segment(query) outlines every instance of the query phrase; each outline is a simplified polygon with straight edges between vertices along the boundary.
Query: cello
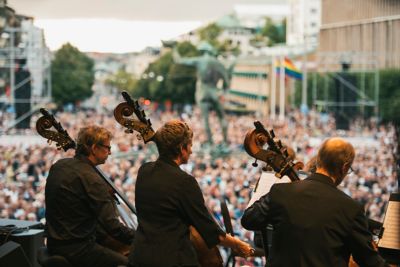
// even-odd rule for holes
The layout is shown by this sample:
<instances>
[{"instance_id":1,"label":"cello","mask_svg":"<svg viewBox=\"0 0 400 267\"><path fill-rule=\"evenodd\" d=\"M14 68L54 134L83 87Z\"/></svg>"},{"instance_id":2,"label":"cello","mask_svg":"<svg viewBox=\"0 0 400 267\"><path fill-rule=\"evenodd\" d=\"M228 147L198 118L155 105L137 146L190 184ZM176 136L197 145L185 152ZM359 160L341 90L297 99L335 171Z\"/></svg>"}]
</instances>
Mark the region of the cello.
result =
<instances>
[{"instance_id":1,"label":"cello","mask_svg":"<svg viewBox=\"0 0 400 267\"><path fill-rule=\"evenodd\" d=\"M135 129L138 132L145 143L152 141L155 134L155 132L151 125L152 125L150 119L147 119L144 110L140 106L137 100L135 102L126 91L121 93L125 101L117 105L117 106L114 110L114 116L117 122L126 128L125 133L133 133ZM190 239L198 257L199 262L202 267L223 267L223 260L217 247L208 248L205 242L196 229L192 226L189 227L190 235ZM136 115L137 119L129 117L134 114ZM138 125L142 127L134 127Z\"/></svg>"},{"instance_id":2,"label":"cello","mask_svg":"<svg viewBox=\"0 0 400 267\"><path fill-rule=\"evenodd\" d=\"M76 142L70 137L68 133L55 118L55 117L45 109L41 107L40 111L42 115L36 122L36 130L41 136L47 139L49 144L52 142L56 142L56 146L58 150L62 149L65 151L76 148ZM136 211L133 205L129 202L127 197L115 187L114 183L103 173L101 169L97 167L93 167L94 169L104 181L108 184L110 196L116 200L113 202L116 213L121 219L126 226L136 230L137 225ZM100 243L124 255L128 254L130 250L130 246L122 243L108 235L106 235L104 240ZM99 228L100 232L104 232L105 231ZM52 130L53 127L56 131ZM132 213L128 213L129 210Z\"/></svg>"},{"instance_id":3,"label":"cello","mask_svg":"<svg viewBox=\"0 0 400 267\"><path fill-rule=\"evenodd\" d=\"M304 165L302 162L293 162L295 155L293 150L283 145L281 141L275 139L275 134L273 130L267 131L260 121L255 121L254 123L255 129L248 131L244 140L244 146L245 150L248 154L256 159L252 166L257 166L257 160L260 160L266 163L268 167L273 169L277 178L281 178L286 175L287 175L292 182L300 180L297 171L303 169ZM268 257L268 238L267 229L264 229L260 231L261 233L261 238L264 250L265 257ZM269 149L262 149L267 144Z\"/></svg>"},{"instance_id":4,"label":"cello","mask_svg":"<svg viewBox=\"0 0 400 267\"><path fill-rule=\"evenodd\" d=\"M246 152L257 160L261 160L274 170L276 178L281 178L286 175L292 182L299 180L298 171L304 168L304 162L294 162L295 152L290 148L282 144L281 140L276 140L274 130L267 131L260 121L254 122L255 129L248 131L244 140L244 147ZM266 143L268 145L268 149L262 149Z\"/></svg>"},{"instance_id":5,"label":"cello","mask_svg":"<svg viewBox=\"0 0 400 267\"><path fill-rule=\"evenodd\" d=\"M254 122L255 129L248 131L244 140L244 148L248 154L258 160L266 162L268 166L273 169L277 178L281 178L285 175L293 182L300 181L298 174L303 169L304 165L302 162L294 162L295 156L294 151L283 145L281 141L276 139L273 130L267 131L259 121ZM266 237L266 229L262 233L263 243L265 251L265 255L267 255L267 245L265 237ZM351 267L358 267L358 264L354 261L352 256L350 255L348 266ZM378 250L377 244L372 240L372 245L375 250ZM263 149L265 144L269 145L267 149Z\"/></svg>"}]
</instances>

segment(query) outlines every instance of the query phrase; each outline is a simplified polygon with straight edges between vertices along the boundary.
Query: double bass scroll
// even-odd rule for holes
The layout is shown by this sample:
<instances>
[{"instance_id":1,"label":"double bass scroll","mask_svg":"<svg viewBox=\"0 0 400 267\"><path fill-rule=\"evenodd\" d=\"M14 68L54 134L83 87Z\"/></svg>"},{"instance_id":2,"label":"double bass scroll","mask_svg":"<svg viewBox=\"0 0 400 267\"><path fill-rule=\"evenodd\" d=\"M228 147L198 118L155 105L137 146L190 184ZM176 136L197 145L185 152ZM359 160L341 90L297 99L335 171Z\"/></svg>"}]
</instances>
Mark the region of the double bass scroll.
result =
<instances>
[{"instance_id":1,"label":"double bass scroll","mask_svg":"<svg viewBox=\"0 0 400 267\"><path fill-rule=\"evenodd\" d=\"M125 133L133 133L135 131L139 132L141 138L146 143L150 141L154 141L153 139L155 132L151 126L150 119L147 119L145 113L141 108L137 100L135 102L126 91L121 93L126 102L119 103L114 111L114 117L120 124L126 128ZM201 267L223 267L223 260L217 247L208 248L204 240L198 232L192 225L189 228L191 242L196 251L198 258ZM137 118L138 119L129 118L134 112Z\"/></svg>"},{"instance_id":2,"label":"double bass scroll","mask_svg":"<svg viewBox=\"0 0 400 267\"><path fill-rule=\"evenodd\" d=\"M246 135L244 142L244 148L249 155L259 160L263 161L274 170L276 177L280 178L286 175L293 181L299 180L297 172L305 166L302 162L293 162L295 154L293 150L283 145L280 140L275 140L275 135L273 130L267 131L260 121L254 122L255 129L248 132ZM268 145L268 149L263 149L264 145Z\"/></svg>"},{"instance_id":3,"label":"double bass scroll","mask_svg":"<svg viewBox=\"0 0 400 267\"><path fill-rule=\"evenodd\" d=\"M36 123L36 130L41 136L47 139L49 143L53 141L56 142L57 149L66 151L70 149L76 149L76 142L70 137L68 133L55 118L55 117L45 109L41 107L40 111L43 116L38 119ZM124 203L127 208L125 209L120 205L115 205L116 208L120 217L127 227L135 229L137 225L136 217L136 211L133 205L128 200L125 194L119 191L111 180L102 172L100 168L94 167L94 169L105 182L109 185L111 195L116 200L116 204ZM106 236L104 243L108 247L125 255L130 251L130 246L121 243L110 236ZM51 130L52 126L57 131ZM131 214L126 211L130 210Z\"/></svg>"},{"instance_id":4,"label":"double bass scroll","mask_svg":"<svg viewBox=\"0 0 400 267\"><path fill-rule=\"evenodd\" d=\"M114 110L114 116L117 122L127 129L124 131L127 133L132 133L135 131L139 132L138 138L141 138L146 143L152 140L155 133L151 125L152 125L150 119L147 119L144 110L140 106L137 100L134 101L126 91L121 93L125 101L117 105L117 106ZM129 117L135 113L137 119Z\"/></svg>"},{"instance_id":5,"label":"double bass scroll","mask_svg":"<svg viewBox=\"0 0 400 267\"><path fill-rule=\"evenodd\" d=\"M63 128L59 122L57 122L53 115L49 113L46 109L40 107L40 111L43 116L38 119L36 123L36 128L39 134L47 139L49 143L52 141L56 142L57 149L63 149L65 152L69 149L75 149L76 145L75 141L70 137L67 131ZM48 130L53 127L58 131Z\"/></svg>"}]
</instances>

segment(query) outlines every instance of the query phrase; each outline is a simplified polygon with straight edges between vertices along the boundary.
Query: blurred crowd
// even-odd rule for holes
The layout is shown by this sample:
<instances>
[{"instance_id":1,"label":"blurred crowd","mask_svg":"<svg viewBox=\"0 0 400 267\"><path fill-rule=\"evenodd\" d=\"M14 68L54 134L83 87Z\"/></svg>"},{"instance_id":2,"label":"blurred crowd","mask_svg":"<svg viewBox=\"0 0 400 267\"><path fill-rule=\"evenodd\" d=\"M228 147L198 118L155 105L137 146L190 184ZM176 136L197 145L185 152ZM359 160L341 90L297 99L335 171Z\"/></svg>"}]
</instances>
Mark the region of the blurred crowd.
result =
<instances>
[{"instance_id":1,"label":"blurred crowd","mask_svg":"<svg viewBox=\"0 0 400 267\"><path fill-rule=\"evenodd\" d=\"M357 155L352 167L354 170L341 185L340 189L363 204L368 217L374 220L383 221L386 205L391 192L397 191L397 183L394 156L397 142L394 127L390 125L382 126L373 121L354 121L349 131L337 130L332 116L311 110L306 115L296 110L290 112L284 121L273 121L269 119L252 115L227 115L229 147L231 154L223 156L216 156L205 152L206 136L199 110L195 109L184 112L164 112L158 111L148 112L147 117L151 119L155 130L165 122L173 118L183 118L194 130L193 154L188 163L181 167L198 179L208 207L219 221L223 221L220 208L221 198L226 201L232 218L235 234L246 240L252 240L252 233L244 230L240 225L240 218L251 197L251 193L262 171L263 163L253 166L254 159L246 153L243 147L243 140L248 131L254 129L253 122L257 120L261 121L267 129L274 129L276 137L296 151L296 160L306 162L316 154L319 146L325 138L335 136L347 138L355 147ZM54 144L46 144L44 139L40 141L0 144L0 218L9 218L23 220L35 220L44 222L44 189L49 168L57 159L74 156L74 151L57 150ZM57 113L56 117L74 139L77 135L79 128L89 124L97 124L105 127L113 133L112 154L107 162L99 167L114 181L117 187L126 194L129 200L134 203L135 180L138 169L144 162L157 159L157 152L154 144L144 144L142 140L138 139L136 134L127 133L114 119L111 112L82 111L74 113ZM222 141L222 134L215 114L211 114L210 121L216 145ZM26 141L38 135L34 129L24 132ZM257 265L260 263L242 260L241 264ZM38 119L34 117L32 125Z\"/></svg>"}]
</instances>

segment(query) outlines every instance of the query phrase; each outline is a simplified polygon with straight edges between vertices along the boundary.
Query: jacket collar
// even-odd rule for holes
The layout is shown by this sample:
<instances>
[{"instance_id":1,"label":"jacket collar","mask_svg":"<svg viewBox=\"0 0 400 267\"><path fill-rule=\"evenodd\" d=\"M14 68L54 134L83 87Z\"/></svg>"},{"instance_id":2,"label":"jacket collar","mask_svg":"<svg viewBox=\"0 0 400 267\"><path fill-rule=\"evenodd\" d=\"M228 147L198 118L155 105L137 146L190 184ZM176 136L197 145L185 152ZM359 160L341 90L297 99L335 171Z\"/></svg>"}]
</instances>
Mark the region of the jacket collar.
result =
<instances>
[{"instance_id":1,"label":"jacket collar","mask_svg":"<svg viewBox=\"0 0 400 267\"><path fill-rule=\"evenodd\" d=\"M320 182L331 186L336 188L336 186L331 178L325 175L318 173L313 173L315 174L311 174L306 180L311 180Z\"/></svg>"},{"instance_id":2,"label":"jacket collar","mask_svg":"<svg viewBox=\"0 0 400 267\"><path fill-rule=\"evenodd\" d=\"M179 165L173 160L167 157L162 156L158 156L160 157L156 160L159 161L161 161L166 163L175 167L178 167L179 169Z\"/></svg>"},{"instance_id":3,"label":"jacket collar","mask_svg":"<svg viewBox=\"0 0 400 267\"><path fill-rule=\"evenodd\" d=\"M86 163L94 167L96 166L94 165L93 164L87 157L87 156L79 154L78 156L77 153L74 157L74 158Z\"/></svg>"}]
</instances>

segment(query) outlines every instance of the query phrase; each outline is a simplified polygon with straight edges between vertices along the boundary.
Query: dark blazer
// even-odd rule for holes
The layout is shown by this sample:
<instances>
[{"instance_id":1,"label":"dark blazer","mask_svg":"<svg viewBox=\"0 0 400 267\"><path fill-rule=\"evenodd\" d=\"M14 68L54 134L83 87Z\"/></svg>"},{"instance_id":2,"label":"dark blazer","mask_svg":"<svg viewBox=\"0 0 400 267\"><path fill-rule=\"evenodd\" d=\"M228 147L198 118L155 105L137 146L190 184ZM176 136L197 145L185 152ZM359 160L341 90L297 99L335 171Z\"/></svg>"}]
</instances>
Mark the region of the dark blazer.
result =
<instances>
[{"instance_id":1,"label":"dark blazer","mask_svg":"<svg viewBox=\"0 0 400 267\"><path fill-rule=\"evenodd\" d=\"M245 211L241 221L244 228L251 230L261 230L269 224L273 225L274 229L272 241L272 246L268 260L268 266L275 267L280 266L295 267L319 267L323 266L342 267L348 266L349 255L352 254L356 262L361 266L384 266L384 261L373 248L371 244L371 236L367 226L367 220L362 206L337 188L329 177L319 174L314 174L304 180L290 183L273 185L269 193L264 196Z\"/></svg>"},{"instance_id":2,"label":"dark blazer","mask_svg":"<svg viewBox=\"0 0 400 267\"><path fill-rule=\"evenodd\" d=\"M121 223L116 215L113 200L109 192L109 187L106 183L99 175L86 157L81 156L77 156L73 158L62 159L58 161L51 167L47 178L45 192L47 234L49 238L70 244L74 242L85 242L96 237L96 228L99 223L109 235L122 242L128 244L132 242L135 234L134 230L127 228Z\"/></svg>"},{"instance_id":3,"label":"dark blazer","mask_svg":"<svg viewBox=\"0 0 400 267\"><path fill-rule=\"evenodd\" d=\"M120 255L115 255L111 252L98 246L95 241L98 236L97 230L100 226L110 236L126 244L131 244L134 237L135 231L123 225L119 220L116 213L114 200L109 193L109 185L101 178L87 158L83 156L77 156L73 158L61 159L51 166L47 179L45 191L46 215L46 223L47 243L50 253L64 256L75 265L88 266L104 266L114 259L120 264Z\"/></svg>"},{"instance_id":4,"label":"dark blazer","mask_svg":"<svg viewBox=\"0 0 400 267\"><path fill-rule=\"evenodd\" d=\"M212 218L205 205L203 195L195 178L180 169L174 161L159 157L157 161L143 164L138 172L135 191L135 201L138 219L138 226L134 242L134 248L130 256L130 264L137 267L198 266L197 256L189 238L189 226L193 225L203 238L208 246L212 247L219 243L219 235L224 234Z\"/></svg>"}]
</instances>

